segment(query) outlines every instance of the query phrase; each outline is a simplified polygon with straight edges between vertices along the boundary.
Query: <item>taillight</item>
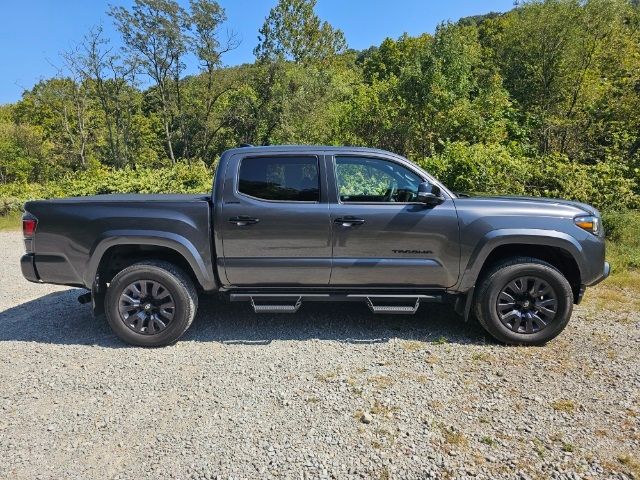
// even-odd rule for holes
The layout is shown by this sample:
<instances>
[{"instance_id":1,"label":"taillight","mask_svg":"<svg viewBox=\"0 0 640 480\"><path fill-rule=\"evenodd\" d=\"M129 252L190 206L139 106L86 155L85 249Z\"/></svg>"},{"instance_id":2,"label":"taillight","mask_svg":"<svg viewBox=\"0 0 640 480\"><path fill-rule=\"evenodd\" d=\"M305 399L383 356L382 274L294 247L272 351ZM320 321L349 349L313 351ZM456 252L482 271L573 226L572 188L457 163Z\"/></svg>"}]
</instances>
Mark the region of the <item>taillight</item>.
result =
<instances>
[{"instance_id":1,"label":"taillight","mask_svg":"<svg viewBox=\"0 0 640 480\"><path fill-rule=\"evenodd\" d=\"M26 218L22 220L23 228L23 234L24 238L30 238L34 236L36 230L37 224L37 220L33 218Z\"/></svg>"}]
</instances>

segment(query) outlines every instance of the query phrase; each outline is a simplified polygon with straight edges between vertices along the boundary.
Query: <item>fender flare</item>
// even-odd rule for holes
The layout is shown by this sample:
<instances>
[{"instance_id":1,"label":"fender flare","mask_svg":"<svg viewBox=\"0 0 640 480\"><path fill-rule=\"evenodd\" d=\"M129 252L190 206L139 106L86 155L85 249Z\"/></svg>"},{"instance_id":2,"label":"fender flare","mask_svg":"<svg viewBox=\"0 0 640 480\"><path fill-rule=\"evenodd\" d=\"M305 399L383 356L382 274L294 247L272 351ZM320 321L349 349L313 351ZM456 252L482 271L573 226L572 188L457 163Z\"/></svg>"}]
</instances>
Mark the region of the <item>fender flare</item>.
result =
<instances>
[{"instance_id":1,"label":"fender flare","mask_svg":"<svg viewBox=\"0 0 640 480\"><path fill-rule=\"evenodd\" d=\"M501 229L488 232L477 244L464 268L459 284L455 290L463 292L474 287L483 266L490 253L500 246L512 244L526 244L560 248L570 254L576 263L580 272L581 278L585 277L587 261L583 248L577 240L568 234L559 231L538 229Z\"/></svg>"},{"instance_id":2,"label":"fender flare","mask_svg":"<svg viewBox=\"0 0 640 480\"><path fill-rule=\"evenodd\" d=\"M168 248L174 251L183 257L191 267L200 286L206 291L217 290L218 286L213 273L211 265L207 265L195 246L185 237L169 232L146 230L142 231L130 230L112 230L101 233L90 252L84 279L85 285L91 288L96 277L101 260L108 249L120 245L150 245Z\"/></svg>"}]
</instances>

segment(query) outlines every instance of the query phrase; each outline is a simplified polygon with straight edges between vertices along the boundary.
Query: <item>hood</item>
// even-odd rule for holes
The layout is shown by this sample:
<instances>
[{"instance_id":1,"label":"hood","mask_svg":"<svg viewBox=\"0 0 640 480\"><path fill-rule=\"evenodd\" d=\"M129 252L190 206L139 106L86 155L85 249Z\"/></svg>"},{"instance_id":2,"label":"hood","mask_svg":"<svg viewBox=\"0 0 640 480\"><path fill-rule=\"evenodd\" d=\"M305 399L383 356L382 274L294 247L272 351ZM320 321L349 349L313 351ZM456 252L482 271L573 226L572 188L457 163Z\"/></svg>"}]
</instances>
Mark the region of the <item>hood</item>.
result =
<instances>
[{"instance_id":1,"label":"hood","mask_svg":"<svg viewBox=\"0 0 640 480\"><path fill-rule=\"evenodd\" d=\"M511 202L532 206L536 205L540 206L544 205L567 206L581 210L587 214L600 216L599 211L591 205L580 202L568 200L542 197L520 196L477 196L470 194L463 194L461 198L469 201L478 200L478 201Z\"/></svg>"}]
</instances>

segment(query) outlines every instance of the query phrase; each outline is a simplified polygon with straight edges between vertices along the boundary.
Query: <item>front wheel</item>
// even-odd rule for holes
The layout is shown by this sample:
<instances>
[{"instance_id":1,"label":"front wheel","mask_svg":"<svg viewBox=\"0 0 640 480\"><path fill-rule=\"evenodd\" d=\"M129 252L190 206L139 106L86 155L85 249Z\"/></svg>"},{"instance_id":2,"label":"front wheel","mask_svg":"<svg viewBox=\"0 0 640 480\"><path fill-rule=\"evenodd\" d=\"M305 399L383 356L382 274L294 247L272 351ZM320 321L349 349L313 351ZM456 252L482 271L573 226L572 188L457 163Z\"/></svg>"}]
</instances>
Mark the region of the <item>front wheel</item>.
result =
<instances>
[{"instance_id":1,"label":"front wheel","mask_svg":"<svg viewBox=\"0 0 640 480\"><path fill-rule=\"evenodd\" d=\"M475 312L480 323L492 336L503 343L515 344L542 345L559 335L569 322L573 305L573 296L570 284L560 271L546 262L534 258L516 257L504 261L494 267L483 277L475 294Z\"/></svg>"},{"instance_id":2,"label":"front wheel","mask_svg":"<svg viewBox=\"0 0 640 480\"><path fill-rule=\"evenodd\" d=\"M181 270L172 264L164 261L144 261L132 265L122 270L111 281L105 297L105 314L108 322L115 334L126 343L139 346L154 347L169 345L178 340L191 324L196 314L198 299L196 290L191 279Z\"/></svg>"}]
</instances>

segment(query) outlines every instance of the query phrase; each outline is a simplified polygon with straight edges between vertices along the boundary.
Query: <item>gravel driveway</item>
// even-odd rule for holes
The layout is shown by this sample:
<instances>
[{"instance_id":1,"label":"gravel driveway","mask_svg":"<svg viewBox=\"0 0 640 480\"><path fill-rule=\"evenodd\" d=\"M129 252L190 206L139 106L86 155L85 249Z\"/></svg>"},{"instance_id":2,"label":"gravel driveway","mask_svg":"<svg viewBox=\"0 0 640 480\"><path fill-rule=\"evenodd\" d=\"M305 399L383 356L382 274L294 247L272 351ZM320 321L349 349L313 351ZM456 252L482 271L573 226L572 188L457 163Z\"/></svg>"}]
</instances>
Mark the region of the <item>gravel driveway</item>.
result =
<instances>
[{"instance_id":1,"label":"gravel driveway","mask_svg":"<svg viewBox=\"0 0 640 480\"><path fill-rule=\"evenodd\" d=\"M22 245L19 233L0 233L0 257L3 268L0 284L0 478L431 478L631 478L639 472L640 432L640 314L595 310L587 306L578 308L564 335L542 348L503 347L489 340L477 325L464 323L446 308L426 306L414 317L372 316L363 304L305 304L297 315L255 315L246 304L230 304L214 297L203 300L197 319L185 338L175 346L152 350L128 347L116 340L104 322L93 320L89 307L77 304L78 289L26 283L18 268Z\"/></svg>"}]
</instances>

